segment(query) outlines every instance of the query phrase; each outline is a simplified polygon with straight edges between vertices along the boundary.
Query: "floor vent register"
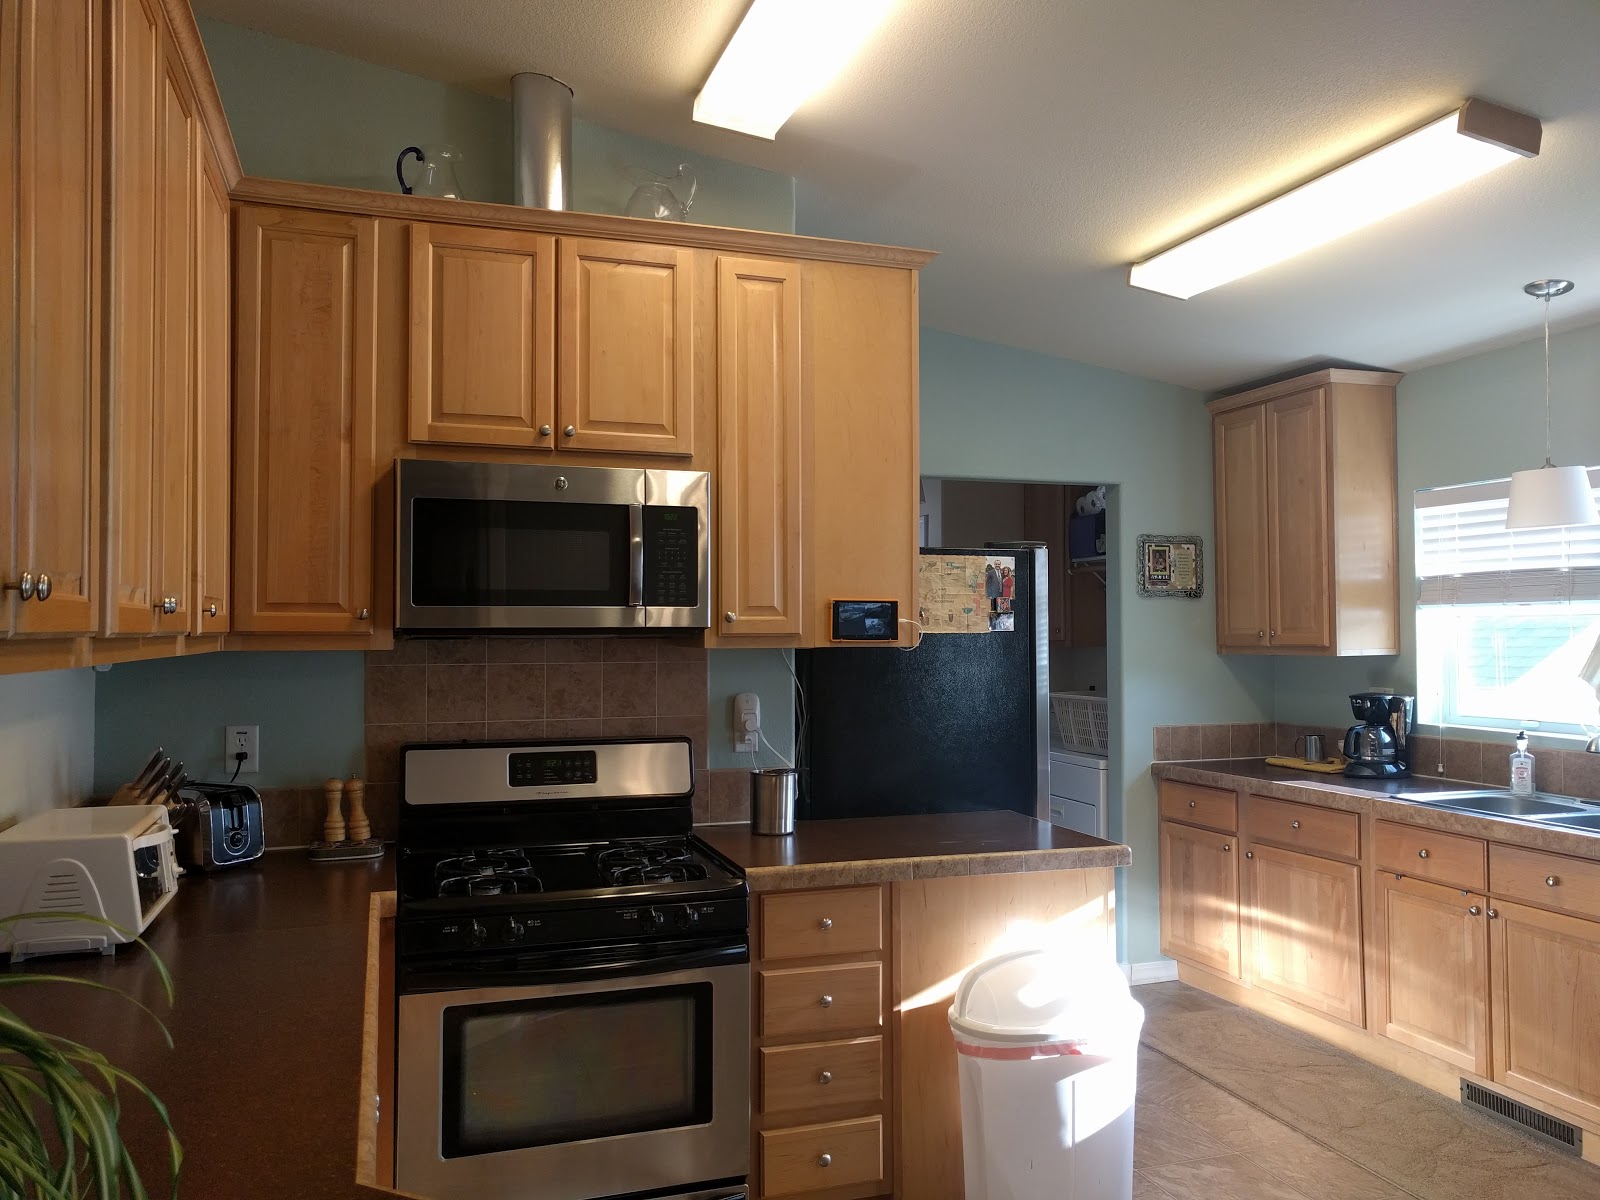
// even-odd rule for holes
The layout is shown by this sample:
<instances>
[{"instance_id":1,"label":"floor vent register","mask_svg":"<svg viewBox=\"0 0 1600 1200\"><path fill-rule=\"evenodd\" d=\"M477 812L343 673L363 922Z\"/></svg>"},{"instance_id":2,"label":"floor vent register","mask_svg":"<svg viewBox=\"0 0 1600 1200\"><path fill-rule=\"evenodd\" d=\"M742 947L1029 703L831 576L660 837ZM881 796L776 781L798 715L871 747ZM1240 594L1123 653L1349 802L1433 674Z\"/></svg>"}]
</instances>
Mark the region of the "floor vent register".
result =
<instances>
[{"instance_id":1,"label":"floor vent register","mask_svg":"<svg viewBox=\"0 0 1600 1200\"><path fill-rule=\"evenodd\" d=\"M1462 1079L1460 1085L1460 1096L1462 1103L1521 1130L1545 1144L1572 1155L1582 1156L1582 1129L1566 1121L1556 1118L1528 1105L1494 1092L1478 1084Z\"/></svg>"}]
</instances>

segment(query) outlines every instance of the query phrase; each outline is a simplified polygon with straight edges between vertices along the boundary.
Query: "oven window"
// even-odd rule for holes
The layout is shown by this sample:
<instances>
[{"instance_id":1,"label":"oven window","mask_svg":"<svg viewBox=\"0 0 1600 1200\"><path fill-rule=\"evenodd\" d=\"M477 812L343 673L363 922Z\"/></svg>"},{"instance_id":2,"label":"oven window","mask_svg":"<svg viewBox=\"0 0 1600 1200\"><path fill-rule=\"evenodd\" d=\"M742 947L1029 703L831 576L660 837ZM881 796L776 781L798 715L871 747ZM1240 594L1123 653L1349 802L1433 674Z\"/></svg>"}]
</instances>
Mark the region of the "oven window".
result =
<instances>
[{"instance_id":1,"label":"oven window","mask_svg":"<svg viewBox=\"0 0 1600 1200\"><path fill-rule=\"evenodd\" d=\"M450 1158L708 1123L712 1113L711 1060L712 986L703 984L447 1008L443 1015L442 1154Z\"/></svg>"},{"instance_id":2,"label":"oven window","mask_svg":"<svg viewBox=\"0 0 1600 1200\"><path fill-rule=\"evenodd\" d=\"M439 498L418 498L412 501L412 605L419 607L503 607L624 606L628 601L629 510L627 505Z\"/></svg>"}]
</instances>

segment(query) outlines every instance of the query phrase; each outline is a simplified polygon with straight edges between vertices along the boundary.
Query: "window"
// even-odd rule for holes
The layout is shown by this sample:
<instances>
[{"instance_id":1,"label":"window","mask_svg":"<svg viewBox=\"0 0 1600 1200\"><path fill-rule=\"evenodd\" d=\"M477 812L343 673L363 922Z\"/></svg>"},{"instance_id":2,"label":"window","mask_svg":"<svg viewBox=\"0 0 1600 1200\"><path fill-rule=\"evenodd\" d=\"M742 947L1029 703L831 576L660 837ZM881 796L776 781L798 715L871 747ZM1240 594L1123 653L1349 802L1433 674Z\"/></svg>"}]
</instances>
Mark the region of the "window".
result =
<instances>
[{"instance_id":1,"label":"window","mask_svg":"<svg viewBox=\"0 0 1600 1200\"><path fill-rule=\"evenodd\" d=\"M1430 723L1503 730L1526 729L1558 734L1593 734L1600 726L1600 701L1580 673L1600 647L1600 526L1510 531L1504 526L1509 482L1497 482L1416 493L1416 554L1418 581L1417 642L1420 719ZM1600 470L1590 470L1591 485L1600 485Z\"/></svg>"}]
</instances>

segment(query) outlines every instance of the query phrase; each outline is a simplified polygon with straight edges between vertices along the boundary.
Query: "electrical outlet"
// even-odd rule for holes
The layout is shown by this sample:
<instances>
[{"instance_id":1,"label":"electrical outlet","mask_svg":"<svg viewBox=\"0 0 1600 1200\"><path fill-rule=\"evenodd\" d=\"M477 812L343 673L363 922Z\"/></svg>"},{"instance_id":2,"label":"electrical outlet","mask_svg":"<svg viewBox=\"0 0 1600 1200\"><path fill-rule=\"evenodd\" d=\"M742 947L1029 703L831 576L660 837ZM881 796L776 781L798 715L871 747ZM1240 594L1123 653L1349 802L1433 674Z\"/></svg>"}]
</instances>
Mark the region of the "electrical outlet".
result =
<instances>
[{"instance_id":1,"label":"electrical outlet","mask_svg":"<svg viewBox=\"0 0 1600 1200\"><path fill-rule=\"evenodd\" d=\"M733 750L737 753L754 753L758 750L760 735L760 697L754 693L742 693L733 697Z\"/></svg>"},{"instance_id":2,"label":"electrical outlet","mask_svg":"<svg viewBox=\"0 0 1600 1200\"><path fill-rule=\"evenodd\" d=\"M230 726L225 728L225 749L224 762L228 774L232 775L236 765L240 774L258 773L260 769L259 726ZM241 765L236 758L240 752L247 756Z\"/></svg>"}]
</instances>

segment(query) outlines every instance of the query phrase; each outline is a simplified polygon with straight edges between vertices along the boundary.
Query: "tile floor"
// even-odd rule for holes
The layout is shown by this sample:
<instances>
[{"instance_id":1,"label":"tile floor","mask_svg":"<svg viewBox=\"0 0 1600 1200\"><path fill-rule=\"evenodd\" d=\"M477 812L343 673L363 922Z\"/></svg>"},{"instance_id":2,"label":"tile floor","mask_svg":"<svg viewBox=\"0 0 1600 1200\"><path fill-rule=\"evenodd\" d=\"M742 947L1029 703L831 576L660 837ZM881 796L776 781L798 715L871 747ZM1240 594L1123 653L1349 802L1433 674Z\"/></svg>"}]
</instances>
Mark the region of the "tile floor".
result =
<instances>
[{"instance_id":1,"label":"tile floor","mask_svg":"<svg viewBox=\"0 0 1600 1200\"><path fill-rule=\"evenodd\" d=\"M1137 987L1133 994L1146 1008L1144 1043L1140 1049L1135 1155L1135 1200L1595 1200L1600 1197L1600 1170L1550 1150L1451 1101L1309 1037L1184 985L1174 983Z\"/></svg>"}]
</instances>

